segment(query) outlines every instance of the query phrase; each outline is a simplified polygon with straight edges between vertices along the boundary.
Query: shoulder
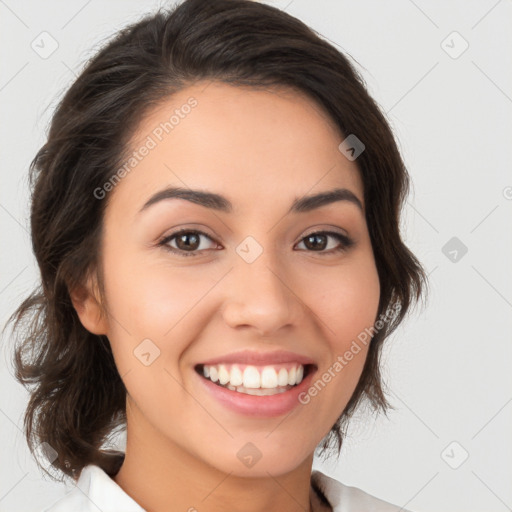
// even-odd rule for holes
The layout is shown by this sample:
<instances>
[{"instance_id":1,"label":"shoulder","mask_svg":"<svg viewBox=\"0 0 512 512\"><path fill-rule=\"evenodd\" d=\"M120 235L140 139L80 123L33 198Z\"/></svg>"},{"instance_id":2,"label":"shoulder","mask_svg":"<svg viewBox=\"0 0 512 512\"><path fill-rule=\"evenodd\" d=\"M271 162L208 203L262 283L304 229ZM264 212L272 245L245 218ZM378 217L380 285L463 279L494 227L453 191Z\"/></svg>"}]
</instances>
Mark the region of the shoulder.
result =
<instances>
[{"instance_id":1,"label":"shoulder","mask_svg":"<svg viewBox=\"0 0 512 512\"><path fill-rule=\"evenodd\" d=\"M40 512L98 512L99 509L103 512L145 512L143 508L139 505L112 479L99 466L93 465L89 465L84 467L77 482L71 491L48 507Z\"/></svg>"},{"instance_id":2,"label":"shoulder","mask_svg":"<svg viewBox=\"0 0 512 512\"><path fill-rule=\"evenodd\" d=\"M333 512L411 512L401 507L382 500L356 487L346 485L332 478L315 469L312 473L312 482L320 488L331 505Z\"/></svg>"}]
</instances>

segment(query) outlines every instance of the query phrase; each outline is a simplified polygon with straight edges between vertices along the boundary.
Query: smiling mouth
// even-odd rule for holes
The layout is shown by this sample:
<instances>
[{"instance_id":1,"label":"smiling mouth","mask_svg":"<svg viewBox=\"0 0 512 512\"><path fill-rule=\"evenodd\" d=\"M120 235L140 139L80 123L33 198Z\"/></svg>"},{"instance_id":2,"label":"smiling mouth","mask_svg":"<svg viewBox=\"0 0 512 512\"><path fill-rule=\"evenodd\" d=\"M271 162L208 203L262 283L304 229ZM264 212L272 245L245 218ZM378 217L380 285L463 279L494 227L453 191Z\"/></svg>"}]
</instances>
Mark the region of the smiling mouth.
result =
<instances>
[{"instance_id":1,"label":"smiling mouth","mask_svg":"<svg viewBox=\"0 0 512 512\"><path fill-rule=\"evenodd\" d=\"M236 392L258 396L268 396L283 393L297 386L309 375L317 369L313 363L303 365L298 363L292 364L287 363L263 366L229 364L209 365L199 364L194 367L195 371L203 378L219 386Z\"/></svg>"}]
</instances>

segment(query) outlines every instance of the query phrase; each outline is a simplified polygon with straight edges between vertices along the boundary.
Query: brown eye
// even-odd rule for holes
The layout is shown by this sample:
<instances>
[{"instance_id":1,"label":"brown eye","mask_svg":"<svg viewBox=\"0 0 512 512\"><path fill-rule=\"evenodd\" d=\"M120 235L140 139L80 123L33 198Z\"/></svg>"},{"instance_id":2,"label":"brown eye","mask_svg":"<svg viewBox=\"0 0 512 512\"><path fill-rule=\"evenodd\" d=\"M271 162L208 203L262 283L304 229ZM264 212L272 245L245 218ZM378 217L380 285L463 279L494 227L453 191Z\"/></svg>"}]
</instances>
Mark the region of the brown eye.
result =
<instances>
[{"instance_id":1,"label":"brown eye","mask_svg":"<svg viewBox=\"0 0 512 512\"><path fill-rule=\"evenodd\" d=\"M332 253L346 250L354 244L353 240L342 234L334 232L328 232L325 231L319 232L312 233L303 238L302 243L310 250L313 252L317 252L329 254ZM338 246L331 247L328 251L325 250L328 245L328 238L333 238L338 241Z\"/></svg>"},{"instance_id":2,"label":"brown eye","mask_svg":"<svg viewBox=\"0 0 512 512\"><path fill-rule=\"evenodd\" d=\"M324 250L327 244L327 239L326 235L322 234L313 234L307 236L304 240L305 246L309 249L316 250L316 249L320 250Z\"/></svg>"},{"instance_id":3,"label":"brown eye","mask_svg":"<svg viewBox=\"0 0 512 512\"><path fill-rule=\"evenodd\" d=\"M198 248L200 244L200 236L196 233L185 233L179 235L175 237L178 249L183 250L193 250Z\"/></svg>"},{"instance_id":4,"label":"brown eye","mask_svg":"<svg viewBox=\"0 0 512 512\"><path fill-rule=\"evenodd\" d=\"M171 252L176 253L182 256L195 256L199 254L197 253L209 248L203 248L199 251L201 244L201 238L204 237L211 241L212 241L211 237L202 231L194 230L181 230L164 238L158 245L162 246ZM175 247L170 245L173 241L176 245Z\"/></svg>"}]
</instances>

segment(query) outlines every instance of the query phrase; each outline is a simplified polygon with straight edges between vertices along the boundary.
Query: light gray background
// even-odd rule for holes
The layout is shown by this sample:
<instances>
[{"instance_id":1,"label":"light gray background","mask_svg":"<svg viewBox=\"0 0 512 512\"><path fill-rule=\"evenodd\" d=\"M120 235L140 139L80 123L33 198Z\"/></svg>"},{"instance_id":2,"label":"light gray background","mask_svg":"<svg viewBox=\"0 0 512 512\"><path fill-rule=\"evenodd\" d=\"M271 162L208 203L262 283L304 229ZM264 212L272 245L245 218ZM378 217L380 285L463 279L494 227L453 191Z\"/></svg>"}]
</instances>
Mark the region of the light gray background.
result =
<instances>
[{"instance_id":1,"label":"light gray background","mask_svg":"<svg viewBox=\"0 0 512 512\"><path fill-rule=\"evenodd\" d=\"M405 240L430 273L431 295L426 309L417 308L406 323L394 334L385 351L385 375L396 411L375 420L362 416L355 421L338 463L314 465L335 478L414 511L497 512L512 510L512 387L510 382L512 297L512 174L509 169L512 159L512 6L510 1L335 1L267 1L301 19L358 61L371 93L387 113L412 176L413 187L404 216ZM0 265L0 325L36 284L38 275L28 233L29 202L26 174L30 161L44 141L45 130L56 102L105 37L164 2L132 0L28 1L0 0L0 48L1 166L0 209L1 242ZM13 378L10 362L11 344L7 336L2 340L0 414L1 448L0 511L38 511L71 489L41 477L24 441L21 423L28 394ZM44 60L30 46L45 30L59 43L56 51ZM455 236L469 251L452 262L443 252L443 247ZM459 464L466 452L470 455L457 469L450 468ZM460 55L465 40L470 46Z\"/></svg>"}]
</instances>

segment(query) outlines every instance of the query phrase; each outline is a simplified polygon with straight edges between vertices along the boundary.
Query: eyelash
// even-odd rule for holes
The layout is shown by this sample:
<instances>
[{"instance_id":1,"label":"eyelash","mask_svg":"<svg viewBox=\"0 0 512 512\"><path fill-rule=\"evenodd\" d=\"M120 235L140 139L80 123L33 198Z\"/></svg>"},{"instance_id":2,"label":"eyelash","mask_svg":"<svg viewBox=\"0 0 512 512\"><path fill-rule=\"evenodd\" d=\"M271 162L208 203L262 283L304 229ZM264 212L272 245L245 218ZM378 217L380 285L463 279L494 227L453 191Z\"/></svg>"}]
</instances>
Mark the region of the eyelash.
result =
<instances>
[{"instance_id":1,"label":"eyelash","mask_svg":"<svg viewBox=\"0 0 512 512\"><path fill-rule=\"evenodd\" d=\"M198 256L202 251L185 251L171 247L168 245L171 240L183 234L192 234L202 235L213 241L213 239L207 234L199 230L183 229L167 236L158 243L158 246L162 246L165 250L183 257ZM311 236L316 235L328 235L333 237L340 243L339 247L326 251L315 251L311 250L305 252L317 252L321 254L331 254L345 251L354 245L354 241L350 238L337 232L327 231L319 231L310 233L303 238L299 243Z\"/></svg>"}]
</instances>

